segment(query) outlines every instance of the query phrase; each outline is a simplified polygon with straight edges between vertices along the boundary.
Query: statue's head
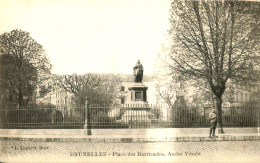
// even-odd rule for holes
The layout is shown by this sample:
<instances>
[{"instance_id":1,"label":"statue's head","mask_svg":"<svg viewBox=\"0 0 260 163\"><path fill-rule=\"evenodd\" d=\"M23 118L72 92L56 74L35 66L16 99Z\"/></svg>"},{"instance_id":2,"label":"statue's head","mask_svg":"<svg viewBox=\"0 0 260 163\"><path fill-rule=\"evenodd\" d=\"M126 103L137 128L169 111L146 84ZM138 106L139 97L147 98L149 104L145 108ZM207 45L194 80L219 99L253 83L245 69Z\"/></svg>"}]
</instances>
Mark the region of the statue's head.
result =
<instances>
[{"instance_id":1,"label":"statue's head","mask_svg":"<svg viewBox=\"0 0 260 163\"><path fill-rule=\"evenodd\" d=\"M140 59L138 59L137 63L140 63Z\"/></svg>"}]
</instances>

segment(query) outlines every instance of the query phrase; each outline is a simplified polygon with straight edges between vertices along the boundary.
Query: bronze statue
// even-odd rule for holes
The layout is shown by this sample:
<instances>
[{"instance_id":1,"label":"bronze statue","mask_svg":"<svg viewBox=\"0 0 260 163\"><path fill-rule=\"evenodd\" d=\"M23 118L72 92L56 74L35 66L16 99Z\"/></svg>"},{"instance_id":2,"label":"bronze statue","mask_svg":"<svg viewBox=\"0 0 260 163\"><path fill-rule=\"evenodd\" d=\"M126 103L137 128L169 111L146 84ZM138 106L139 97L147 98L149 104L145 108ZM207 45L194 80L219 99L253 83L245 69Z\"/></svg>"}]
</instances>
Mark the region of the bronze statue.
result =
<instances>
[{"instance_id":1,"label":"bronze statue","mask_svg":"<svg viewBox=\"0 0 260 163\"><path fill-rule=\"evenodd\" d=\"M140 61L139 59L133 69L133 73L135 78L134 79L135 82L142 82L143 78L143 70L144 72L142 64L141 65Z\"/></svg>"}]
</instances>

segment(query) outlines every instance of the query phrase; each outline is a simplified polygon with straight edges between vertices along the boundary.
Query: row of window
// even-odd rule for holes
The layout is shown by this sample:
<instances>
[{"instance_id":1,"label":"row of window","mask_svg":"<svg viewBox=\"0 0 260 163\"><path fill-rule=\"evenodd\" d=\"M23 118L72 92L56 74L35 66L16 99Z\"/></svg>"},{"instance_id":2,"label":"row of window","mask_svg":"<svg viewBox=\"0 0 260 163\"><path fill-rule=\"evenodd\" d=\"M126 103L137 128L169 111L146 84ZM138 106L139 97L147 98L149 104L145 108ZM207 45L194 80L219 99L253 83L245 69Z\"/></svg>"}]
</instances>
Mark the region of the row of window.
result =
<instances>
[{"instance_id":1,"label":"row of window","mask_svg":"<svg viewBox=\"0 0 260 163\"><path fill-rule=\"evenodd\" d=\"M260 86L255 86L249 87L251 86L244 86L236 84L235 83L235 88L249 91L254 92L260 92Z\"/></svg>"},{"instance_id":2,"label":"row of window","mask_svg":"<svg viewBox=\"0 0 260 163\"><path fill-rule=\"evenodd\" d=\"M236 100L234 101L239 102L248 102L252 99L250 99L250 94L249 93L237 92L236 96Z\"/></svg>"}]
</instances>

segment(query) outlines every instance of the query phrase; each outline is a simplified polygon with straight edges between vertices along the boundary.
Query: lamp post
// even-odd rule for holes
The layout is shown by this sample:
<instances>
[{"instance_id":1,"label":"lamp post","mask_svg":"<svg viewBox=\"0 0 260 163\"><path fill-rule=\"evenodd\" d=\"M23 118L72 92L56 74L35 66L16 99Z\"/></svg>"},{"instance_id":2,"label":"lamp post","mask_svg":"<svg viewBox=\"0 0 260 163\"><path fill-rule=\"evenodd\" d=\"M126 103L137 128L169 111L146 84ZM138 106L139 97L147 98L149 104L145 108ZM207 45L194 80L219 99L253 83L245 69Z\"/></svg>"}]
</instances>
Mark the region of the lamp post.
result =
<instances>
[{"instance_id":1,"label":"lamp post","mask_svg":"<svg viewBox=\"0 0 260 163\"><path fill-rule=\"evenodd\" d=\"M85 105L85 122L84 129L87 129L87 135L92 135L91 131L90 120L90 116L89 105L88 100L86 100Z\"/></svg>"}]
</instances>

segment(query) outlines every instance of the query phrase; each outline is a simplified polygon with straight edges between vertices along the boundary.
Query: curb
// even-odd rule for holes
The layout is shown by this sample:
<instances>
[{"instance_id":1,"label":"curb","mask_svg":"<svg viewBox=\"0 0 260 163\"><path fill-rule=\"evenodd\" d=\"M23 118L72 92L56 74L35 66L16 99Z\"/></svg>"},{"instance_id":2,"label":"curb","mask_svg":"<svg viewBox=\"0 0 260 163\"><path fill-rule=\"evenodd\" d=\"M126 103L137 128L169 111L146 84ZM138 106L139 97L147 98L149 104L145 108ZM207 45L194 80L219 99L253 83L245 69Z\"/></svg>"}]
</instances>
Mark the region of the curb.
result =
<instances>
[{"instance_id":1,"label":"curb","mask_svg":"<svg viewBox=\"0 0 260 163\"><path fill-rule=\"evenodd\" d=\"M22 137L16 136L18 137L0 137L0 141L5 140L26 141L31 141L52 142L77 142L98 143L141 143L162 142L195 142L214 141L256 141L260 140L260 136L218 136L218 138L200 137L175 137L155 138L86 138L36 138Z\"/></svg>"}]
</instances>

